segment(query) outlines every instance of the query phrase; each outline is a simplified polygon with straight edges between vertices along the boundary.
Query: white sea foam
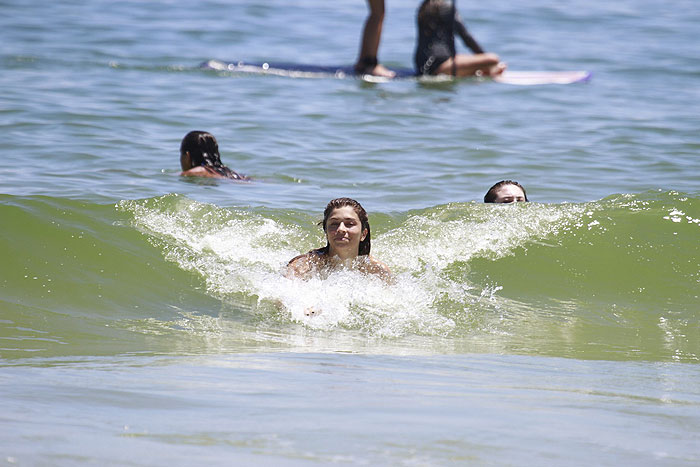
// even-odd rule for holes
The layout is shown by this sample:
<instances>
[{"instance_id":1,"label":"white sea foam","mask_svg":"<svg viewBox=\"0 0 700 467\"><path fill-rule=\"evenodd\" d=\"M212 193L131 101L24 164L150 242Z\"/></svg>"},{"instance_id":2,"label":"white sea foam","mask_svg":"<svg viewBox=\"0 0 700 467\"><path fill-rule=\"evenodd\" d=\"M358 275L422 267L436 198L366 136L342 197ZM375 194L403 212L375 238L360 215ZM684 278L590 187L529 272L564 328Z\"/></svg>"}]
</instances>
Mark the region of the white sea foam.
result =
<instances>
[{"instance_id":1,"label":"white sea foam","mask_svg":"<svg viewBox=\"0 0 700 467\"><path fill-rule=\"evenodd\" d=\"M374 237L372 253L387 263L395 274L393 283L388 284L376 277L349 270L336 271L323 278L313 278L307 281L286 278L283 273L288 261L298 254L322 243L321 232L309 233L309 226L269 218L255 212L220 208L172 195L154 200L121 202L120 207L134 214L134 224L162 248L167 259L176 263L184 270L194 271L202 276L210 293L223 299L240 293L256 300L261 311L275 309L287 314L289 319L314 329L330 330L338 327L362 330L369 335L389 337L412 333L438 335L447 335L455 328L454 320L470 312L470 308L488 298L492 303L497 297L498 286L469 284L469 261L475 257L494 259L508 255L532 242L544 243L548 236L574 224L592 226L593 207L572 205L567 209L541 205L519 206L449 205L409 216L399 226ZM448 300L459 316L447 315L438 304Z\"/></svg>"}]
</instances>

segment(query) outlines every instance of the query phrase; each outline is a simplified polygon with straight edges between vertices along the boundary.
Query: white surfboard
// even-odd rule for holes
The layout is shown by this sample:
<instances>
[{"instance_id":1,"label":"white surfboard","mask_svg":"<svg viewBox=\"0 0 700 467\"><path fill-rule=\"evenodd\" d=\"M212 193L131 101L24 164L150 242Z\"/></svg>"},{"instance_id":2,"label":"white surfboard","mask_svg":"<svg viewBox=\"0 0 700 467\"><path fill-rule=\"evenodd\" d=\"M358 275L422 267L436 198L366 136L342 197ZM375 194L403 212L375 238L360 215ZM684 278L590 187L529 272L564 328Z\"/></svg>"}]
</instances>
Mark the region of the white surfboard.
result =
<instances>
[{"instance_id":1,"label":"white surfboard","mask_svg":"<svg viewBox=\"0 0 700 467\"><path fill-rule=\"evenodd\" d=\"M270 75L294 78L359 78L375 82L383 82L390 81L390 79L356 74L352 65L336 66L330 66L288 63L231 61L210 60L201 64L200 68L244 74ZM491 79L497 83L516 85L571 84L589 81L593 75L587 71L516 71L506 70L502 75ZM414 70L406 68L392 68L396 73L395 79L417 78ZM490 79L474 77L480 80Z\"/></svg>"},{"instance_id":2,"label":"white surfboard","mask_svg":"<svg viewBox=\"0 0 700 467\"><path fill-rule=\"evenodd\" d=\"M532 85L555 84L571 84L589 81L593 75L587 71L513 71L507 70L500 76L493 78L494 81L501 83L515 85Z\"/></svg>"}]
</instances>

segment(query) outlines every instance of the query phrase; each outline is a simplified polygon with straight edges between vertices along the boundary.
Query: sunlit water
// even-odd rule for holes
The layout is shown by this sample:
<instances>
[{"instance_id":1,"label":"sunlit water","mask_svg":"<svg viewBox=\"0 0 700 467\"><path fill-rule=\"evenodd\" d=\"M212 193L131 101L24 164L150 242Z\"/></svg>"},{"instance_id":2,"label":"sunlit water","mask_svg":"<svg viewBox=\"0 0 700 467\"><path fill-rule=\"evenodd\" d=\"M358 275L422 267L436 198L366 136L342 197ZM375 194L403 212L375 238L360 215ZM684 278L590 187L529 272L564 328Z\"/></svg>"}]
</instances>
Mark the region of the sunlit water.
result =
<instances>
[{"instance_id":1,"label":"sunlit water","mask_svg":"<svg viewBox=\"0 0 700 467\"><path fill-rule=\"evenodd\" d=\"M700 14L694 2L493 2L488 5L457 3L469 29L486 50L499 53L513 70L587 70L594 73L590 83L522 87L481 80L368 82L353 78L297 79L200 70L199 64L207 59L349 64L355 59L366 6L359 0L240 2L3 2L0 23L0 124L4 131L0 195L0 462L21 465L299 465L303 464L418 465L696 465L700 460L699 288L700 190L697 31ZM280 274L289 258L324 243L318 223L328 199L353 196L367 208L372 226L372 252L395 272L392 285L348 270L300 283ZM192 129L209 130L218 138L224 162L254 179L249 183L179 178L179 140ZM417 1L388 1L380 57L389 67L412 65ZM532 203L491 207L479 202L490 185L507 177L524 183Z\"/></svg>"}]
</instances>

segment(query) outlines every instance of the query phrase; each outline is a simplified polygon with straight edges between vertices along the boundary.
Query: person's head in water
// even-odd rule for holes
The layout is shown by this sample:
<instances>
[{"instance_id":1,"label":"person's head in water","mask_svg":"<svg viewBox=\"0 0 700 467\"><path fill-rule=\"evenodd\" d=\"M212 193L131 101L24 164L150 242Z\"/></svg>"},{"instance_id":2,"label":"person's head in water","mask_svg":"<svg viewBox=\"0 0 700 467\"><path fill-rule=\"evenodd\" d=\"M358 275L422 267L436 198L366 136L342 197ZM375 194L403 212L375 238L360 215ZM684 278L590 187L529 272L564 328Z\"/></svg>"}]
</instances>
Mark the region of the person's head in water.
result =
<instances>
[{"instance_id":1,"label":"person's head in water","mask_svg":"<svg viewBox=\"0 0 700 467\"><path fill-rule=\"evenodd\" d=\"M516 181L508 180L502 180L491 187L484 197L484 203L503 203L524 202L528 202L525 188Z\"/></svg>"},{"instance_id":2,"label":"person's head in water","mask_svg":"<svg viewBox=\"0 0 700 467\"><path fill-rule=\"evenodd\" d=\"M357 233L349 232L353 235L360 239L358 249L358 256L370 255L371 243L370 227L367 214L363 207L356 200L349 198L338 198L330 201L327 205L324 211L324 217L321 223L327 238L327 244L324 249L326 253L330 253L334 239L335 231L338 227L338 222L345 219L336 219L337 215L336 211L345 207L349 207L359 223L359 228ZM345 224L344 228L349 228ZM351 242L355 238L350 238Z\"/></svg>"},{"instance_id":3,"label":"person's head in water","mask_svg":"<svg viewBox=\"0 0 700 467\"><path fill-rule=\"evenodd\" d=\"M244 178L224 165L220 158L218 143L215 137L210 133L203 131L190 131L182 140L180 148L180 159L183 175L191 175L208 176L207 173L211 174L210 176L225 178L240 179ZM193 170L199 167L206 169L202 174Z\"/></svg>"}]
</instances>

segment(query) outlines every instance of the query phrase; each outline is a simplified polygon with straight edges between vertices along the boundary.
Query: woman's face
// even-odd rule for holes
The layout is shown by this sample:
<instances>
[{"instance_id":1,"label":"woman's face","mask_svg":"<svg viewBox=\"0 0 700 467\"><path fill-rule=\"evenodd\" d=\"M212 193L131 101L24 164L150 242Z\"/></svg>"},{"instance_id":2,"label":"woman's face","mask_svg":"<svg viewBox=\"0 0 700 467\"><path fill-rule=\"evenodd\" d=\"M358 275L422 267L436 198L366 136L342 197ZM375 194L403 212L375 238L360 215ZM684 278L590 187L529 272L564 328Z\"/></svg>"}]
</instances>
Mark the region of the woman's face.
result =
<instances>
[{"instance_id":1,"label":"woman's face","mask_svg":"<svg viewBox=\"0 0 700 467\"><path fill-rule=\"evenodd\" d=\"M496 199L493 201L496 203L506 203L521 202L525 202L525 196L523 191L520 187L511 184L507 184L500 187L496 192Z\"/></svg>"},{"instance_id":2,"label":"woman's face","mask_svg":"<svg viewBox=\"0 0 700 467\"><path fill-rule=\"evenodd\" d=\"M367 236L367 230L362 228L361 221L352 206L343 206L333 210L329 216L326 223L326 235L330 248L330 252L331 256L338 256L342 259L354 258L358 255L360 242Z\"/></svg>"}]
</instances>

